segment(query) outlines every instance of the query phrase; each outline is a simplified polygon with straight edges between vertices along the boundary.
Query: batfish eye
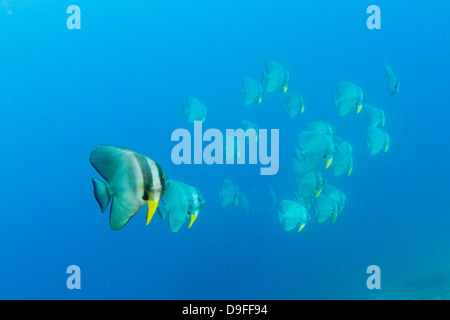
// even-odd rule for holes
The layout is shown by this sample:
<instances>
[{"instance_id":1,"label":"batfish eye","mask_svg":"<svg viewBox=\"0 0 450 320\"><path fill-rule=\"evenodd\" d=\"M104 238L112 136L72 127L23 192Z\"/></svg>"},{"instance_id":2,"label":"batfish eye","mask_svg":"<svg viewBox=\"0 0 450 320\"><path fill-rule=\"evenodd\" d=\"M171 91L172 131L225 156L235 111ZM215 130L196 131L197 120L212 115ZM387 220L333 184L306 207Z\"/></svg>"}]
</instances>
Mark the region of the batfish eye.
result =
<instances>
[{"instance_id":1,"label":"batfish eye","mask_svg":"<svg viewBox=\"0 0 450 320\"><path fill-rule=\"evenodd\" d=\"M189 210L187 213L189 216L191 214Z\"/></svg>"},{"instance_id":2,"label":"batfish eye","mask_svg":"<svg viewBox=\"0 0 450 320\"><path fill-rule=\"evenodd\" d=\"M149 198L147 193L145 192L142 198L142 200L147 201Z\"/></svg>"}]
</instances>

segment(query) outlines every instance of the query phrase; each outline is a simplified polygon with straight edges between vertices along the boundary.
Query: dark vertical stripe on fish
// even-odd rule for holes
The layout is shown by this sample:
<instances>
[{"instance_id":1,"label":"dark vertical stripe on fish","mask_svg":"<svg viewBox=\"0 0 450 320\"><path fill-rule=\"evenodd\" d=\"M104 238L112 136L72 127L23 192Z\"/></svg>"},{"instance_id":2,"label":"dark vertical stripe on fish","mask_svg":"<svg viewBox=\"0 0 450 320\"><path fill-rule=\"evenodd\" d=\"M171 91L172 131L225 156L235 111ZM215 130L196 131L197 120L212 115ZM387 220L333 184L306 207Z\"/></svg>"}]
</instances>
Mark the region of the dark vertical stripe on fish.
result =
<instances>
[{"instance_id":1,"label":"dark vertical stripe on fish","mask_svg":"<svg viewBox=\"0 0 450 320\"><path fill-rule=\"evenodd\" d=\"M151 173L151 170L145 157L139 153L135 153L135 156L140 168L143 177L144 187L144 191L148 191L152 190L153 184L153 177Z\"/></svg>"}]
</instances>

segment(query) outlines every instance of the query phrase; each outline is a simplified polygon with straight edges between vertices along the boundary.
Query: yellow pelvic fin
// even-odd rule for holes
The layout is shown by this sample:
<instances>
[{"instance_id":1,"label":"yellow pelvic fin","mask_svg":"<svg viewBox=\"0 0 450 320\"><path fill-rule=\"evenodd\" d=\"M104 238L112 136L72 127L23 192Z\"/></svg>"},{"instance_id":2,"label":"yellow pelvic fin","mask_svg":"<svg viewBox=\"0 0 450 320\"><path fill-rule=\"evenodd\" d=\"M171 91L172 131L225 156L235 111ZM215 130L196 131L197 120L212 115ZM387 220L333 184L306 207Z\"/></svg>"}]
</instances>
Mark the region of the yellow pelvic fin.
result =
<instances>
[{"instance_id":1,"label":"yellow pelvic fin","mask_svg":"<svg viewBox=\"0 0 450 320\"><path fill-rule=\"evenodd\" d=\"M303 106L300 111L302 113L304 113L305 108Z\"/></svg>"},{"instance_id":2,"label":"yellow pelvic fin","mask_svg":"<svg viewBox=\"0 0 450 320\"><path fill-rule=\"evenodd\" d=\"M321 194L322 190L322 188L317 192L316 197L317 197Z\"/></svg>"},{"instance_id":3,"label":"yellow pelvic fin","mask_svg":"<svg viewBox=\"0 0 450 320\"><path fill-rule=\"evenodd\" d=\"M286 93L288 89L287 86L284 86L283 88L283 92Z\"/></svg>"},{"instance_id":4,"label":"yellow pelvic fin","mask_svg":"<svg viewBox=\"0 0 450 320\"><path fill-rule=\"evenodd\" d=\"M337 216L338 215L334 216L333 217L332 223L334 223L337 217Z\"/></svg>"},{"instance_id":5,"label":"yellow pelvic fin","mask_svg":"<svg viewBox=\"0 0 450 320\"><path fill-rule=\"evenodd\" d=\"M358 105L360 106L357 106L357 113L359 114L362 108L362 105Z\"/></svg>"},{"instance_id":6,"label":"yellow pelvic fin","mask_svg":"<svg viewBox=\"0 0 450 320\"><path fill-rule=\"evenodd\" d=\"M348 176L350 176L352 172L353 168L350 168L348 171Z\"/></svg>"},{"instance_id":7,"label":"yellow pelvic fin","mask_svg":"<svg viewBox=\"0 0 450 320\"><path fill-rule=\"evenodd\" d=\"M327 159L326 168L327 170L331 164L333 160L333 158L329 158L331 159Z\"/></svg>"},{"instance_id":8,"label":"yellow pelvic fin","mask_svg":"<svg viewBox=\"0 0 450 320\"><path fill-rule=\"evenodd\" d=\"M190 228L196 219L198 215L198 213L196 213L190 216L191 218L191 220L188 228Z\"/></svg>"},{"instance_id":9,"label":"yellow pelvic fin","mask_svg":"<svg viewBox=\"0 0 450 320\"><path fill-rule=\"evenodd\" d=\"M157 208L159 203L159 199L156 201L148 201L148 209L146 219L147 217L147 221L146 225L148 225L152 218Z\"/></svg>"},{"instance_id":10,"label":"yellow pelvic fin","mask_svg":"<svg viewBox=\"0 0 450 320\"><path fill-rule=\"evenodd\" d=\"M388 144L387 147L386 145L384 151L387 152L389 148Z\"/></svg>"},{"instance_id":11,"label":"yellow pelvic fin","mask_svg":"<svg viewBox=\"0 0 450 320\"><path fill-rule=\"evenodd\" d=\"M305 224L301 224L298 231L299 232L304 228Z\"/></svg>"},{"instance_id":12,"label":"yellow pelvic fin","mask_svg":"<svg viewBox=\"0 0 450 320\"><path fill-rule=\"evenodd\" d=\"M262 98L259 98L258 103L261 103L262 102Z\"/></svg>"}]
</instances>

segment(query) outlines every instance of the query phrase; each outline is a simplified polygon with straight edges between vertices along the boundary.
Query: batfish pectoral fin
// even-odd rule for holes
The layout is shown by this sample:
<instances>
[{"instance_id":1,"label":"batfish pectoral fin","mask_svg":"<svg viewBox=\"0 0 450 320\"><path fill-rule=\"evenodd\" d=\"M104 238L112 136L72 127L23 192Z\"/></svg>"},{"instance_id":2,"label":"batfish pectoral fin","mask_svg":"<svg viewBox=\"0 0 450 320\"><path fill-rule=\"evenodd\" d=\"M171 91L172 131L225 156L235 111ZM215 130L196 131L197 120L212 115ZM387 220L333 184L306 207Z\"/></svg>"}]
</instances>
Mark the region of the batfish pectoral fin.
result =
<instances>
[{"instance_id":1,"label":"batfish pectoral fin","mask_svg":"<svg viewBox=\"0 0 450 320\"><path fill-rule=\"evenodd\" d=\"M155 201L148 201L148 206L147 217L146 215L147 220L146 225L148 225L152 218L157 208L159 203L159 199Z\"/></svg>"}]
</instances>

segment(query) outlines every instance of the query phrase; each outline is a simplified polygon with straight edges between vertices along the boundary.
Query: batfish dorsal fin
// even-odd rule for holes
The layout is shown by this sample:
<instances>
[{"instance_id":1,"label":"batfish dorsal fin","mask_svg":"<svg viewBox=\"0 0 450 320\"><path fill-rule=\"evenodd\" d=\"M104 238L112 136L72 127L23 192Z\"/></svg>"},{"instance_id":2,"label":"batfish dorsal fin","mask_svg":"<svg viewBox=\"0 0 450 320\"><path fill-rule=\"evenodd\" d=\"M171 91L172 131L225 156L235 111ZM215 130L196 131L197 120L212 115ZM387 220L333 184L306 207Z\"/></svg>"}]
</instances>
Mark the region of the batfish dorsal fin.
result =
<instances>
[{"instance_id":1,"label":"batfish dorsal fin","mask_svg":"<svg viewBox=\"0 0 450 320\"><path fill-rule=\"evenodd\" d=\"M113 182L121 176L121 171L129 167L129 155L135 152L133 151L117 147L105 145L98 145L96 149L91 152L90 161L93 166L105 180L112 184Z\"/></svg>"}]
</instances>

